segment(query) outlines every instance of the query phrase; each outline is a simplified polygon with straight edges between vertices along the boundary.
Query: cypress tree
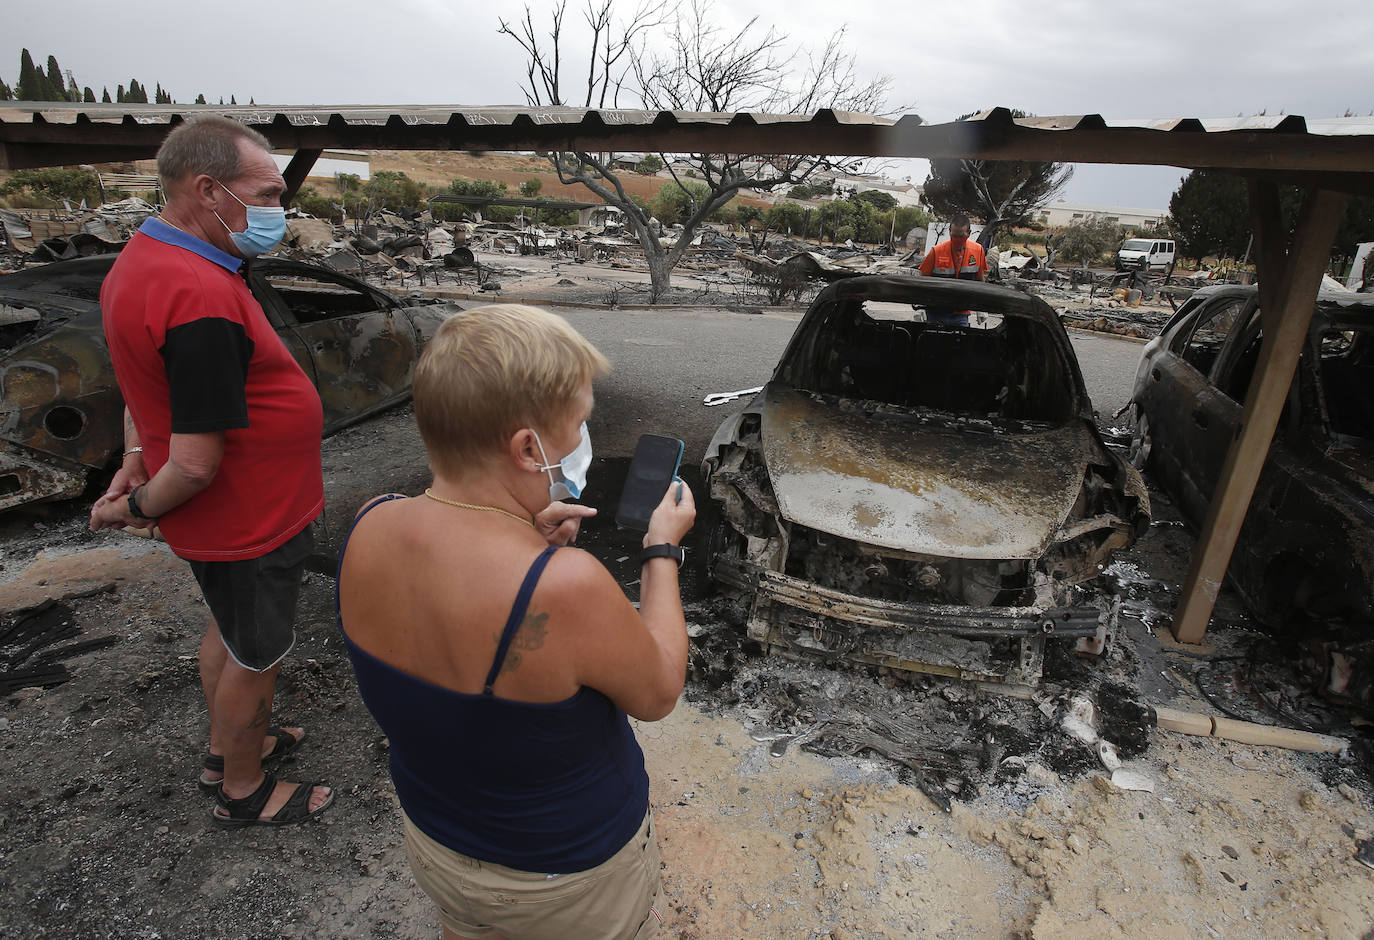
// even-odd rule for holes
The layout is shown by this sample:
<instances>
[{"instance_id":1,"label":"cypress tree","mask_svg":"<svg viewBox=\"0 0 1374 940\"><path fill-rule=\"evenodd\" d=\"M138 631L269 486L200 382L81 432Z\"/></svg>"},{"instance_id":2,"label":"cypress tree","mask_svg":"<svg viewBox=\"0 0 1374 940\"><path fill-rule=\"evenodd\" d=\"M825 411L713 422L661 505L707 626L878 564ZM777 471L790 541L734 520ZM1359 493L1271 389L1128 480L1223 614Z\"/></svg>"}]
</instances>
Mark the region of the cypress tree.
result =
<instances>
[{"instance_id":1,"label":"cypress tree","mask_svg":"<svg viewBox=\"0 0 1374 940\"><path fill-rule=\"evenodd\" d=\"M19 78L16 88L17 99L26 101L41 100L42 87L40 81L40 74L34 64L29 52L26 48L21 51L21 61Z\"/></svg>"},{"instance_id":2,"label":"cypress tree","mask_svg":"<svg viewBox=\"0 0 1374 940\"><path fill-rule=\"evenodd\" d=\"M204 105L208 104L208 103L203 93L197 95L194 103L200 105Z\"/></svg>"},{"instance_id":3,"label":"cypress tree","mask_svg":"<svg viewBox=\"0 0 1374 940\"><path fill-rule=\"evenodd\" d=\"M85 86L83 90L82 101L85 103L96 103L97 100L90 86Z\"/></svg>"},{"instance_id":4,"label":"cypress tree","mask_svg":"<svg viewBox=\"0 0 1374 940\"><path fill-rule=\"evenodd\" d=\"M230 103L232 105L236 105L237 103L234 95L231 94L231 98Z\"/></svg>"},{"instance_id":5,"label":"cypress tree","mask_svg":"<svg viewBox=\"0 0 1374 940\"><path fill-rule=\"evenodd\" d=\"M102 92L101 103L113 103L107 86L103 86Z\"/></svg>"},{"instance_id":6,"label":"cypress tree","mask_svg":"<svg viewBox=\"0 0 1374 940\"><path fill-rule=\"evenodd\" d=\"M116 97L116 103L124 103L126 99L124 87L122 84L117 86Z\"/></svg>"},{"instance_id":7,"label":"cypress tree","mask_svg":"<svg viewBox=\"0 0 1374 940\"><path fill-rule=\"evenodd\" d=\"M0 101L6 101L13 100L13 93L11 89L7 84L0 80Z\"/></svg>"},{"instance_id":8,"label":"cypress tree","mask_svg":"<svg viewBox=\"0 0 1374 940\"><path fill-rule=\"evenodd\" d=\"M47 62L47 84L51 97L47 100L66 100L65 88L66 84L55 56L49 55Z\"/></svg>"}]
</instances>

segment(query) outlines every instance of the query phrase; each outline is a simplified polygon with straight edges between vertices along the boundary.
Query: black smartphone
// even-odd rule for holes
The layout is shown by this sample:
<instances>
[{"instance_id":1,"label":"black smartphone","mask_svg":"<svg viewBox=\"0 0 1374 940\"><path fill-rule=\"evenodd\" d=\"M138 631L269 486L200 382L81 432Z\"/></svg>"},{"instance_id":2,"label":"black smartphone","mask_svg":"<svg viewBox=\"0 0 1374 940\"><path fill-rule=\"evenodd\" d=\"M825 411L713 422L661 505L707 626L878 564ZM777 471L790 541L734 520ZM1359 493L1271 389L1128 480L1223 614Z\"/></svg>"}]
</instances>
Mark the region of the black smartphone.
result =
<instances>
[{"instance_id":1,"label":"black smartphone","mask_svg":"<svg viewBox=\"0 0 1374 940\"><path fill-rule=\"evenodd\" d=\"M653 434L644 434L639 439L628 472L615 518L619 526L640 531L647 531L651 515L663 498L678 470L685 446L682 440Z\"/></svg>"}]
</instances>

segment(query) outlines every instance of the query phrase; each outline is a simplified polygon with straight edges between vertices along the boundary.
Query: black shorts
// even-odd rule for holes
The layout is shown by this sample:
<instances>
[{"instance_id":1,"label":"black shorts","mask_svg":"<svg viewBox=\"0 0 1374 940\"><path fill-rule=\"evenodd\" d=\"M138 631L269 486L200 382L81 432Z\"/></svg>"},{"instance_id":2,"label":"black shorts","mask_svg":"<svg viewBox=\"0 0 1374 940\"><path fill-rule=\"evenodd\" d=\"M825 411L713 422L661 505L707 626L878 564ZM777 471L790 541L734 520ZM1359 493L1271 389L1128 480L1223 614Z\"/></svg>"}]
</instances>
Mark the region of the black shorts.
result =
<instances>
[{"instance_id":1,"label":"black shorts","mask_svg":"<svg viewBox=\"0 0 1374 940\"><path fill-rule=\"evenodd\" d=\"M222 562L188 561L229 653L239 665L256 672L262 672L278 664L294 645L294 619L305 562L313 550L312 526L307 528L266 555L253 559Z\"/></svg>"}]
</instances>

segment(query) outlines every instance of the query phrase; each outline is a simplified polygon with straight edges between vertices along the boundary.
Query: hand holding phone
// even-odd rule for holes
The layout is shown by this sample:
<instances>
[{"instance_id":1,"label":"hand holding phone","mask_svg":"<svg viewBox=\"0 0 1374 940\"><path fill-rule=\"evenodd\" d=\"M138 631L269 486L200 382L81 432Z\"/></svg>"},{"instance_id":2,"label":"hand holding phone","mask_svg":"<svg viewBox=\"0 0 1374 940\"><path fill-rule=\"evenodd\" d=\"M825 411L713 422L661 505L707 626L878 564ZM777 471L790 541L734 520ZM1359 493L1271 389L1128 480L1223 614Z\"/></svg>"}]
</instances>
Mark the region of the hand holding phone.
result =
<instances>
[{"instance_id":1,"label":"hand holding phone","mask_svg":"<svg viewBox=\"0 0 1374 940\"><path fill-rule=\"evenodd\" d=\"M651 517L675 478L684 449L682 440L647 433L640 437L631 462L615 519L621 527L647 532Z\"/></svg>"},{"instance_id":2,"label":"hand holding phone","mask_svg":"<svg viewBox=\"0 0 1374 940\"><path fill-rule=\"evenodd\" d=\"M661 544L681 545L684 538L691 529L695 519L695 502L692 492L681 479L677 477L665 491L659 504L652 513L643 543L644 547Z\"/></svg>"}]
</instances>

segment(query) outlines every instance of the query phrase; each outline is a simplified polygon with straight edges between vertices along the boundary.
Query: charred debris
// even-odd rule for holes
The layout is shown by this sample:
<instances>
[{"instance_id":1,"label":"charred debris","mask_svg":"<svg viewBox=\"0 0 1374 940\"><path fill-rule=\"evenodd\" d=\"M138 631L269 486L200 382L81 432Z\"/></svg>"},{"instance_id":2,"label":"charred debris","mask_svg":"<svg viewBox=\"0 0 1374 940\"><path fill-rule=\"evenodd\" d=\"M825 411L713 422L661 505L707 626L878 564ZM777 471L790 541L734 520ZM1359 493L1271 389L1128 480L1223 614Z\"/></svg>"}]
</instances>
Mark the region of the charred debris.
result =
<instances>
[{"instance_id":1,"label":"charred debris","mask_svg":"<svg viewBox=\"0 0 1374 940\"><path fill-rule=\"evenodd\" d=\"M1027 797L1050 779L1114 771L1144 752L1159 719L1141 699L1141 675L1161 665L1143 662L1135 643L1116 642L1097 660L1082 659L1072 643L1035 645L1027 660L1018 631L1043 632L1042 610L1024 624L1009 622L996 638L1016 640L1004 672L1036 679L1032 683L965 681L827 655L825 642L807 644L805 630L783 635L788 625L761 621L748 631L750 610L728 594L696 601L689 616L692 642L687 699L703 708L736 714L774 758L802 747L823 755L880 759L889 762L898 778L922 789L942 809L991 785ZM382 211L367 222L334 223L293 214L286 242L277 254L404 290L498 292L520 277L519 257L548 256L559 262L648 270L640 247L613 225L571 231L507 223L439 222L425 212L409 217ZM1374 682L1349 652L1310 648L1300 654L1247 631L1242 649L1165 670L1194 677L1191 687L1171 691L1198 697L1236 720L1328 732L1374 723ZM707 228L679 267L709 284L697 302L796 302L824 285L872 274L905 274L920 263L922 251L865 250L851 244L824 249L775 237L764 254L748 243ZM1045 300L1065 325L1144 337L1154 335L1171 313L1169 305L1201 284L1138 272L1111 274L1054 270L1032 252L1002 252L997 278L1002 284ZM155 207L132 199L80 212L0 210L0 271L117 251ZM71 628L70 607L81 598L66 598L6 614L0 622L0 692L59 684L69 678L65 660L118 642L118 636L83 638ZM1064 639L1097 639L1102 610L1114 621L1123 600L1130 609L1131 588L1105 577L1083 587L1075 602L1092 615L1054 625ZM719 484L732 486L765 523L774 497L743 447L737 464L723 464ZM796 546L794 568L818 582L888 576L869 559L854 572L812 569L833 556L803 538ZM800 385L829 388L835 397L856 397L840 375L821 374L821 359L797 368ZM894 407L885 393L856 395L881 420ZM5 307L0 324L0 348L25 314ZM626 283L605 299L627 302L636 287ZM1356 757L1368 758L1364 740L1356 739ZM1107 483L1085 479L1090 489Z\"/></svg>"}]
</instances>

